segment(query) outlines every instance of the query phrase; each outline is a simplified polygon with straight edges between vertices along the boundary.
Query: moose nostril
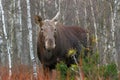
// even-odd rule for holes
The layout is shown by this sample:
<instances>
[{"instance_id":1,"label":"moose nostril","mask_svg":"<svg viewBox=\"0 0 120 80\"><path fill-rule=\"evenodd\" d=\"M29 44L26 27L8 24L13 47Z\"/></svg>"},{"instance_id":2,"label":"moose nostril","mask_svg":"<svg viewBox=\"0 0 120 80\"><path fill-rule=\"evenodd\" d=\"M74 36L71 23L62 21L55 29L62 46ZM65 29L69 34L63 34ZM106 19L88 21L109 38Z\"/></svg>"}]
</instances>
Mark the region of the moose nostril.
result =
<instances>
[{"instance_id":1,"label":"moose nostril","mask_svg":"<svg viewBox=\"0 0 120 80\"><path fill-rule=\"evenodd\" d=\"M46 48L45 45L42 47Z\"/></svg>"},{"instance_id":2,"label":"moose nostril","mask_svg":"<svg viewBox=\"0 0 120 80\"><path fill-rule=\"evenodd\" d=\"M49 45L52 45L53 43L53 42L50 38L49 40Z\"/></svg>"},{"instance_id":3,"label":"moose nostril","mask_svg":"<svg viewBox=\"0 0 120 80\"><path fill-rule=\"evenodd\" d=\"M50 52L52 50L49 49L46 51Z\"/></svg>"}]
</instances>

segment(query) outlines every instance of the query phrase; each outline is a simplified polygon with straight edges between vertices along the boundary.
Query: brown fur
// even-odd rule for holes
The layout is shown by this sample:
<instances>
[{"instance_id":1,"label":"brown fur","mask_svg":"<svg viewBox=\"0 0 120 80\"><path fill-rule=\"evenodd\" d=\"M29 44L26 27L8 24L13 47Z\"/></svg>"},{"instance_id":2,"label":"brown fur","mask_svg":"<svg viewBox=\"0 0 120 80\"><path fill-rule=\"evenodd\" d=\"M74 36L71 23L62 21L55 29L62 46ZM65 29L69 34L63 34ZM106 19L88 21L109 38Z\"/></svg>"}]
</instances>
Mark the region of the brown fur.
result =
<instances>
[{"instance_id":1,"label":"brown fur","mask_svg":"<svg viewBox=\"0 0 120 80\"><path fill-rule=\"evenodd\" d=\"M79 27L73 26L74 27L61 26L57 26L56 40L55 41L56 45L55 50L54 48L51 52L47 52L44 48L44 38L42 34L43 33L39 33L37 46L37 53L39 58L41 62L44 66L45 67L47 67L51 69L54 69L57 62L62 61L63 61L68 65L72 64L73 62L74 64L74 60L70 57L67 56L68 50L72 48L77 49L78 52L77 55L78 56L81 50L82 46L86 47L87 45L87 37L86 33L88 33L83 29Z\"/></svg>"}]
</instances>

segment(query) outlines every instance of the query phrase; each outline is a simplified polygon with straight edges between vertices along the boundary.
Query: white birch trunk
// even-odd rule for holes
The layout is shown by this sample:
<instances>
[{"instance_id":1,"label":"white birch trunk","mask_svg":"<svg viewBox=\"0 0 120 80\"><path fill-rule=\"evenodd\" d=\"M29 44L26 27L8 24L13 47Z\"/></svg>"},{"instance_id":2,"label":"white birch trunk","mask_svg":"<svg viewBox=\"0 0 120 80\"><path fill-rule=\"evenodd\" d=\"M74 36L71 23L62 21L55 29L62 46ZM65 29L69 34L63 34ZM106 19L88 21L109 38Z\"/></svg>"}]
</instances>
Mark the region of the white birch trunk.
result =
<instances>
[{"instance_id":1,"label":"white birch trunk","mask_svg":"<svg viewBox=\"0 0 120 80\"><path fill-rule=\"evenodd\" d=\"M120 0L118 0L117 12L116 21L117 19L116 24L116 37L117 35L116 41L116 45L117 55L118 55L117 57L118 69L120 73L120 59L119 61L120 53L120 35L119 37L120 31L119 32L120 28L120 17L119 13L120 15L119 9L120 11Z\"/></svg>"},{"instance_id":2,"label":"white birch trunk","mask_svg":"<svg viewBox=\"0 0 120 80\"><path fill-rule=\"evenodd\" d=\"M5 38L7 42L7 48L8 58L9 70L9 75L11 78L12 73L11 69L12 67L11 57L10 48L10 42L8 38L6 29L5 20L5 16L2 4L2 0L0 0L0 6L2 14L2 22L3 26L1 27L3 27L3 31Z\"/></svg>"},{"instance_id":3,"label":"white birch trunk","mask_svg":"<svg viewBox=\"0 0 120 80\"><path fill-rule=\"evenodd\" d=\"M86 0L84 0L84 27L87 31L88 30L87 17L87 6L86 8L87 5ZM91 34L87 33L87 46L89 49L90 45L90 35Z\"/></svg>"},{"instance_id":4,"label":"white birch trunk","mask_svg":"<svg viewBox=\"0 0 120 80\"><path fill-rule=\"evenodd\" d=\"M40 7L41 5L42 7L42 3L41 0L39 2ZM40 12L38 12L39 14L40 15L41 15L41 11L38 10L36 10Z\"/></svg>"},{"instance_id":5,"label":"white birch trunk","mask_svg":"<svg viewBox=\"0 0 120 80\"><path fill-rule=\"evenodd\" d=\"M96 48L98 51L98 42L97 39L98 41L97 30L97 26L96 22L95 17L93 6L93 2L90 0L90 4L91 8L92 18L95 31L96 44Z\"/></svg>"},{"instance_id":6,"label":"white birch trunk","mask_svg":"<svg viewBox=\"0 0 120 80\"><path fill-rule=\"evenodd\" d=\"M102 47L104 47L103 54L103 64L106 64L107 63L106 58L107 60L107 46L108 48L107 41L108 41L107 38L108 38L106 25L106 20L104 18L103 31L103 35L106 36L102 39L104 39L103 44L104 42L104 46Z\"/></svg>"},{"instance_id":7,"label":"white birch trunk","mask_svg":"<svg viewBox=\"0 0 120 80\"><path fill-rule=\"evenodd\" d=\"M77 5L77 0L74 0L74 2L75 6L74 4L76 15L75 16L78 24L80 24L79 15L79 13Z\"/></svg>"},{"instance_id":8,"label":"white birch trunk","mask_svg":"<svg viewBox=\"0 0 120 80\"><path fill-rule=\"evenodd\" d=\"M43 16L46 20L46 15L45 4L45 0L42 0L42 4L43 10Z\"/></svg>"},{"instance_id":9,"label":"white birch trunk","mask_svg":"<svg viewBox=\"0 0 120 80\"><path fill-rule=\"evenodd\" d=\"M30 4L30 0L27 0L27 24L29 31L29 36L28 34L29 40L29 44L30 52L30 56L32 61L33 69L34 73L33 73L35 78L37 78L37 67L35 58L33 48L32 34L32 30L31 17L31 13L30 9L31 11Z\"/></svg>"},{"instance_id":10,"label":"white birch trunk","mask_svg":"<svg viewBox=\"0 0 120 80\"><path fill-rule=\"evenodd\" d=\"M19 27L18 38L17 42L18 40L18 45L17 43L18 49L18 55L19 59L21 56L19 55L23 55L22 50L22 17L21 4L21 0L18 0L18 8L19 12L18 10L18 15ZM21 60L21 62L22 62L22 61Z\"/></svg>"},{"instance_id":11,"label":"white birch trunk","mask_svg":"<svg viewBox=\"0 0 120 80\"><path fill-rule=\"evenodd\" d=\"M59 8L61 16L62 24L65 24L66 23L65 19L65 15L67 10L66 11L67 7L66 7L63 9L61 5L62 5L63 0L59 0ZM61 7L60 8L60 6L61 6Z\"/></svg>"},{"instance_id":12,"label":"white birch trunk","mask_svg":"<svg viewBox=\"0 0 120 80\"><path fill-rule=\"evenodd\" d=\"M112 56L111 60L112 58L115 62L117 66L118 65L117 62L117 58L118 60L117 55L118 57L116 49L115 46L116 48L115 41L115 22L117 11L117 0L115 0L114 3L114 8L113 8L111 3L109 3L110 7L111 15L111 28L112 42L112 54L111 58Z\"/></svg>"},{"instance_id":13,"label":"white birch trunk","mask_svg":"<svg viewBox=\"0 0 120 80\"><path fill-rule=\"evenodd\" d=\"M3 38L4 36L1 37L0 35L0 49L1 47L0 51L1 49L0 55L0 59L1 65L5 65L6 63L5 62L6 58L3 56L7 55L5 54L6 52L6 48L3 44L5 40L5 38ZM0 14L0 16L1 16L1 15ZM1 19L2 19L2 18L1 17Z\"/></svg>"},{"instance_id":14,"label":"white birch trunk","mask_svg":"<svg viewBox=\"0 0 120 80\"><path fill-rule=\"evenodd\" d=\"M10 21L11 33L10 31L11 37L11 54L14 55L15 51L15 24L14 26L15 22L15 0L12 0L11 3L11 7L10 5L11 8L10 13L11 11L10 16Z\"/></svg>"},{"instance_id":15,"label":"white birch trunk","mask_svg":"<svg viewBox=\"0 0 120 80\"><path fill-rule=\"evenodd\" d=\"M84 26L86 30L88 25L87 24L87 10L86 5L86 1L84 1Z\"/></svg>"}]
</instances>

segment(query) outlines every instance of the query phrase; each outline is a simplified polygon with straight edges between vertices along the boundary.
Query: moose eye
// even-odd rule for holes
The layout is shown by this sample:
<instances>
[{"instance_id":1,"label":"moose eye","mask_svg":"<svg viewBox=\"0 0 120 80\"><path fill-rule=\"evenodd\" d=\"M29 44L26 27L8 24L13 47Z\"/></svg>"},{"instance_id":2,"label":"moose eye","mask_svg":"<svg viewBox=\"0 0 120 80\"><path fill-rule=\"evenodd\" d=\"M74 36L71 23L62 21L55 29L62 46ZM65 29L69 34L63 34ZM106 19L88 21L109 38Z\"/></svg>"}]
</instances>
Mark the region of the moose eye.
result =
<instances>
[{"instance_id":1,"label":"moose eye","mask_svg":"<svg viewBox=\"0 0 120 80\"><path fill-rule=\"evenodd\" d=\"M58 31L56 30L58 29L54 29L54 32Z\"/></svg>"},{"instance_id":2,"label":"moose eye","mask_svg":"<svg viewBox=\"0 0 120 80\"><path fill-rule=\"evenodd\" d=\"M39 29L42 31L43 31L43 28Z\"/></svg>"}]
</instances>

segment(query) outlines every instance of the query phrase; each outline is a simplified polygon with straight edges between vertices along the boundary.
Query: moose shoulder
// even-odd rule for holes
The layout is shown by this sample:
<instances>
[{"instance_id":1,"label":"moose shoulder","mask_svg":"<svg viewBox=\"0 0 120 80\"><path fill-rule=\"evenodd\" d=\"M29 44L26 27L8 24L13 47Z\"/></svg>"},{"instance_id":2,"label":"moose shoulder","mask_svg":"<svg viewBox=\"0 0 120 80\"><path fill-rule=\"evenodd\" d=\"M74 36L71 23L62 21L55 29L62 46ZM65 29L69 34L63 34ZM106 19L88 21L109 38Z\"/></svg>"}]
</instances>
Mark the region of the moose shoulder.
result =
<instances>
[{"instance_id":1,"label":"moose shoulder","mask_svg":"<svg viewBox=\"0 0 120 80\"><path fill-rule=\"evenodd\" d=\"M73 63L74 63L74 60L70 57L67 56L68 50L70 50L72 48L77 50L76 57L78 60L78 54L79 56L82 47L87 47L87 32L86 30L76 26L72 26L56 25L55 22L55 18L54 18L51 20L41 20L43 19L39 16L35 16L35 22L39 27L40 31L39 29L37 44L37 51L38 57L42 64L43 64L44 68L48 67L50 69L54 69L56 64L60 61L64 61L68 66Z\"/></svg>"}]
</instances>

